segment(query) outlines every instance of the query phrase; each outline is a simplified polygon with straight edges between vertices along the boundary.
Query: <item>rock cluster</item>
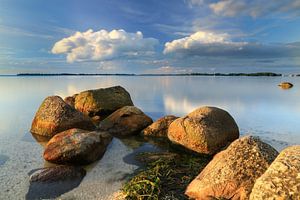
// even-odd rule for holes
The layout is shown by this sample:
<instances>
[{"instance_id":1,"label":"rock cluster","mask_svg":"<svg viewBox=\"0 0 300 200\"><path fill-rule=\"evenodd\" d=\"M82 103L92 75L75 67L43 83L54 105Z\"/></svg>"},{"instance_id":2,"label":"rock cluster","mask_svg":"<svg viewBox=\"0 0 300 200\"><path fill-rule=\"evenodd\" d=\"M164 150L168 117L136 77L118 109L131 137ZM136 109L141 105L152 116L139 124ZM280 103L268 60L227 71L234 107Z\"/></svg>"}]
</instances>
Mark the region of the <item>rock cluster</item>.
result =
<instances>
[{"instance_id":1,"label":"rock cluster","mask_svg":"<svg viewBox=\"0 0 300 200\"><path fill-rule=\"evenodd\" d=\"M31 184L28 198L55 198L55 195L45 196L45 191L36 192L37 188L49 188L44 183L75 179L79 180L74 186L78 185L86 173L83 169L75 166L89 164L98 160L102 157L114 136L123 137L139 134L143 136L150 136L154 139L159 138L187 150L194 154L205 155L213 158L200 174L187 186L185 194L191 198L198 200L215 199L250 200L259 199L300 199L299 193L300 189L300 146L289 147L279 154L276 150L256 137L250 136L239 138L239 129L234 119L227 111L214 107L201 107L183 117L178 117L171 115L164 116L153 123L152 119L138 108L134 106L129 93L121 86L102 88L95 90L88 90L63 99L58 96L47 97L40 106L33 120L31 128L32 133L40 136L47 136L51 138L45 147L43 156L45 160L57 164L64 164L60 166L41 169L32 175L30 180ZM62 192L72 189L58 184L58 188L64 188ZM35 197L36 193L42 196Z\"/></svg>"}]
</instances>

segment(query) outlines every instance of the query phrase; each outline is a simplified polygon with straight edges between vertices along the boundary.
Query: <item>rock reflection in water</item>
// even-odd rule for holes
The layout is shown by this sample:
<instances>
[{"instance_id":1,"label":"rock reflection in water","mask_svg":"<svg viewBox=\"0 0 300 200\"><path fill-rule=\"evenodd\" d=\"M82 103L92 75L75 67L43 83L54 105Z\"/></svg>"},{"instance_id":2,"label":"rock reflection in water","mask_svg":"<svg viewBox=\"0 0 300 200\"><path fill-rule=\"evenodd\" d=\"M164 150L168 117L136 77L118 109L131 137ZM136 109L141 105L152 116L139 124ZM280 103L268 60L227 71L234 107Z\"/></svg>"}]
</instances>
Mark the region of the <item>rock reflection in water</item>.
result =
<instances>
[{"instance_id":1,"label":"rock reflection in water","mask_svg":"<svg viewBox=\"0 0 300 200\"><path fill-rule=\"evenodd\" d=\"M30 184L28 192L26 195L26 199L30 200L35 199L46 199L59 197L60 195L69 191L73 189L79 185L86 173L84 169L80 167L66 166L56 166L54 167L44 168L33 170L32 174L30 177Z\"/></svg>"}]
</instances>

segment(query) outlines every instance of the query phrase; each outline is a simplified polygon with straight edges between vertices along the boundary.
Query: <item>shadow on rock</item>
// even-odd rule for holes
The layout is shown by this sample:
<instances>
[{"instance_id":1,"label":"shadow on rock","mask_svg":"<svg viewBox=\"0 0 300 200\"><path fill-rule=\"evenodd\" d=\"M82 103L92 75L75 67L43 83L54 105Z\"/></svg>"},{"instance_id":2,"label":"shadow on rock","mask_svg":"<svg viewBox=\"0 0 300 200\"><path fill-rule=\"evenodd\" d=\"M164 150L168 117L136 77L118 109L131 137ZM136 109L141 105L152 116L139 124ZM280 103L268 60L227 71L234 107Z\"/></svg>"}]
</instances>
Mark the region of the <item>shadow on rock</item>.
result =
<instances>
[{"instance_id":1,"label":"shadow on rock","mask_svg":"<svg viewBox=\"0 0 300 200\"><path fill-rule=\"evenodd\" d=\"M56 198L65 193L73 189L78 186L84 177L86 173L84 169L80 167L68 166L54 166L56 167L40 168L42 169L33 170L33 172L29 173L30 177L30 184L28 192L26 195L26 200L39 199L43 199Z\"/></svg>"}]
</instances>

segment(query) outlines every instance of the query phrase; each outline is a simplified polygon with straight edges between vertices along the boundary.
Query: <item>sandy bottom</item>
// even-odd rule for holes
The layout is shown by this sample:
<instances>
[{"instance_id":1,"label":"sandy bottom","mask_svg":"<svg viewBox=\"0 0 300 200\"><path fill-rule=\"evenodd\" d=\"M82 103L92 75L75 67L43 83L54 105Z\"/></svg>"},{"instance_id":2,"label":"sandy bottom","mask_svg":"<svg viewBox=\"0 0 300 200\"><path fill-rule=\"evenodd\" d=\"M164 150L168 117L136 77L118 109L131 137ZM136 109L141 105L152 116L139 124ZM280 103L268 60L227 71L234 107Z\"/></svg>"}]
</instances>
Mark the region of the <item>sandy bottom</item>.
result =
<instances>
[{"instance_id":1,"label":"sandy bottom","mask_svg":"<svg viewBox=\"0 0 300 200\"><path fill-rule=\"evenodd\" d=\"M123 139L121 140L114 138L108 149L101 160L91 165L85 167L87 170L87 174L82 181L79 186L61 195L56 199L77 199L118 200L122 199L119 192L122 185L133 173L138 168L138 164L134 160L134 154L143 151L155 151L160 150L151 144L136 140L133 138ZM25 199L29 189L29 174L31 171L42 167L49 166L49 163L45 162L42 157L44 146L35 141L29 133L20 136L16 131L16 133L8 136L2 135L0 139L0 189L0 199ZM290 144L270 139L266 137L261 137L264 141L270 144L280 151L281 150Z\"/></svg>"}]
</instances>

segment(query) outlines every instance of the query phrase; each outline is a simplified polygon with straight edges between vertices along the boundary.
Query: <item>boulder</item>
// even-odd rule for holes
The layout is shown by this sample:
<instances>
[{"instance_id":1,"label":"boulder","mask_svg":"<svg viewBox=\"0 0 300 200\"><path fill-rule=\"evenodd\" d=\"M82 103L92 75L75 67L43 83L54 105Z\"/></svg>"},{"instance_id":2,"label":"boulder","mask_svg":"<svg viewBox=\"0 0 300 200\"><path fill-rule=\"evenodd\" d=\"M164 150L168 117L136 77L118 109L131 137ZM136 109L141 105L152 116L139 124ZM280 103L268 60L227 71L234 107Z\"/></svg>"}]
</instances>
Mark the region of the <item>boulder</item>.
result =
<instances>
[{"instance_id":1,"label":"boulder","mask_svg":"<svg viewBox=\"0 0 300 200\"><path fill-rule=\"evenodd\" d=\"M69 96L64 98L64 101L68 104L73 107L75 107L75 99L78 94L74 94L73 96Z\"/></svg>"},{"instance_id":2,"label":"boulder","mask_svg":"<svg viewBox=\"0 0 300 200\"><path fill-rule=\"evenodd\" d=\"M224 199L239 200L248 199L253 186L256 179L260 177L265 171L276 157L278 153L273 147L261 141L258 137L247 136L234 141L226 150L220 152L213 157L213 159L204 169L187 187L185 194L192 198L199 200L214 199Z\"/></svg>"},{"instance_id":3,"label":"boulder","mask_svg":"<svg viewBox=\"0 0 300 200\"><path fill-rule=\"evenodd\" d=\"M84 169L80 167L68 166L56 166L54 167L43 168L37 170L31 175L30 180L30 185L27 193L25 199L55 199L61 195L79 186L86 173Z\"/></svg>"},{"instance_id":4,"label":"boulder","mask_svg":"<svg viewBox=\"0 0 300 200\"><path fill-rule=\"evenodd\" d=\"M282 199L293 200L300 199L300 145L292 146L287 148L283 150L275 160L261 177L257 179L255 183L250 196L250 200L260 200L258 199L269 200L277 199L284 200Z\"/></svg>"},{"instance_id":5,"label":"boulder","mask_svg":"<svg viewBox=\"0 0 300 200\"><path fill-rule=\"evenodd\" d=\"M78 128L86 130L94 130L95 126L89 117L83 115L83 114L64 102L62 98L58 96L50 96L45 99L39 108L35 115L30 131L35 134L51 137L60 132L73 128Z\"/></svg>"},{"instance_id":6,"label":"boulder","mask_svg":"<svg viewBox=\"0 0 300 200\"><path fill-rule=\"evenodd\" d=\"M99 126L99 130L102 131L106 131L116 136L126 136L141 133L139 132L148 126L153 122L151 118L145 114L139 109L137 107L131 106L126 106L120 109L119 109L100 122Z\"/></svg>"},{"instance_id":7,"label":"boulder","mask_svg":"<svg viewBox=\"0 0 300 200\"><path fill-rule=\"evenodd\" d=\"M177 119L170 124L168 131L168 136L169 140L176 144L198 153L211 155L216 153L228 144L233 141L239 137L239 130L237 125L235 121L228 112L219 108L213 107L202 107L195 110L186 116L181 118Z\"/></svg>"},{"instance_id":8,"label":"boulder","mask_svg":"<svg viewBox=\"0 0 300 200\"><path fill-rule=\"evenodd\" d=\"M71 129L60 133L54 136L47 144L44 153L44 159L50 162L58 164L88 164L93 162L101 158L105 151L112 138L110 134L102 132L98 132L94 131L91 132L79 129Z\"/></svg>"},{"instance_id":9,"label":"boulder","mask_svg":"<svg viewBox=\"0 0 300 200\"><path fill-rule=\"evenodd\" d=\"M75 108L90 117L99 116L102 118L104 118L118 109L123 107L124 106L133 106L133 103L131 99L130 95L125 89L120 86L116 86L114 87L97 89L95 90L90 90L82 92L77 95L75 99Z\"/></svg>"},{"instance_id":10,"label":"boulder","mask_svg":"<svg viewBox=\"0 0 300 200\"><path fill-rule=\"evenodd\" d=\"M283 82L278 85L278 86L282 88L283 89L289 89L293 87L293 84L289 82Z\"/></svg>"},{"instance_id":11,"label":"boulder","mask_svg":"<svg viewBox=\"0 0 300 200\"><path fill-rule=\"evenodd\" d=\"M167 137L167 134L169 126L174 120L178 118L178 117L172 115L168 115L159 119L143 130L141 133L144 136L164 137Z\"/></svg>"}]
</instances>

